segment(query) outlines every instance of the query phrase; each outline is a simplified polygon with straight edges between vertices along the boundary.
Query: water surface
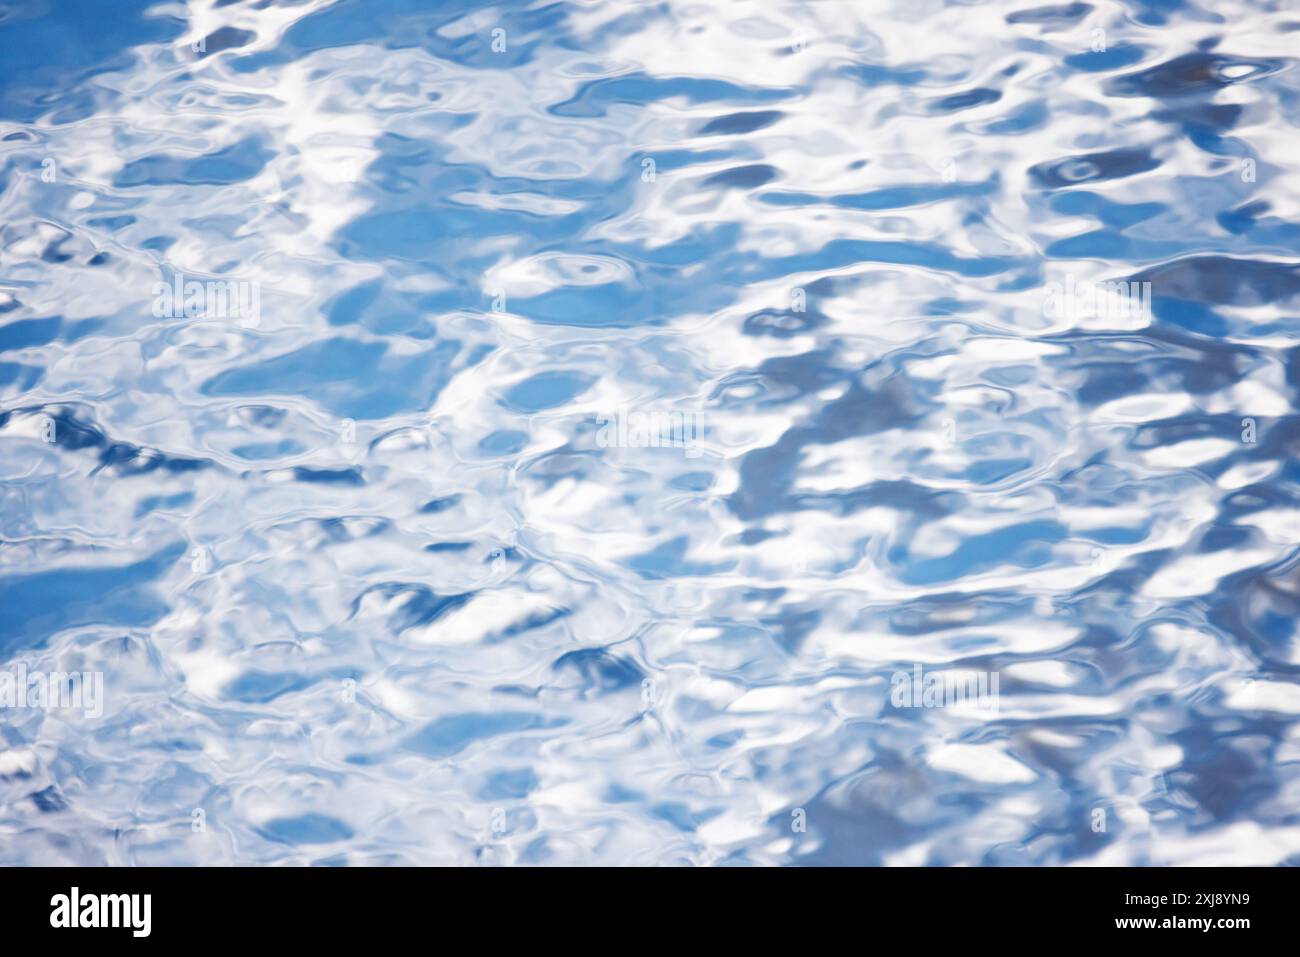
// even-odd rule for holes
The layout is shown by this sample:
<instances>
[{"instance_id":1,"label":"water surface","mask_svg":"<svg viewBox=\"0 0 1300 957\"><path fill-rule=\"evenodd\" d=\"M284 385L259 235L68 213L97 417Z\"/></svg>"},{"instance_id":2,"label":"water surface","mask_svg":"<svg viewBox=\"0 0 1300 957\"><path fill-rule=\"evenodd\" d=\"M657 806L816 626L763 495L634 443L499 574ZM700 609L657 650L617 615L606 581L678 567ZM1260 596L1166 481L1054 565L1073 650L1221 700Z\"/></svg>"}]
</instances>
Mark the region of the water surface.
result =
<instances>
[{"instance_id":1,"label":"water surface","mask_svg":"<svg viewBox=\"0 0 1300 957\"><path fill-rule=\"evenodd\" d=\"M1283 0L1020 2L261 2L171 3L17 0L0 7L0 669L102 673L103 709L0 709L0 862L7 864L1275 864L1300 862L1300 428L1299 11ZM914 670L997 676L996 708L897 707L890 690Z\"/></svg>"}]
</instances>

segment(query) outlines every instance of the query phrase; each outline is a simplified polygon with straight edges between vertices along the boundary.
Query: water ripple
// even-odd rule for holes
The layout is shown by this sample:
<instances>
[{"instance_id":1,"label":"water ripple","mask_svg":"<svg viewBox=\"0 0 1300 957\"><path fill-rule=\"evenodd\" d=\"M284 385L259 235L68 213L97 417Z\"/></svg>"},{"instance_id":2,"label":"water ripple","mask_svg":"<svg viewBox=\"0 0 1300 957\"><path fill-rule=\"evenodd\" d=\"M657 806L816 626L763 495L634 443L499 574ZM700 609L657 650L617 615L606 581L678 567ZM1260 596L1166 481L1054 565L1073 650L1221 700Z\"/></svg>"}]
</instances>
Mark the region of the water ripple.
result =
<instances>
[{"instance_id":1,"label":"water ripple","mask_svg":"<svg viewBox=\"0 0 1300 957\"><path fill-rule=\"evenodd\" d=\"M1067 3L503 3L330 0L157 4L0 4L0 495L0 860L7 864L682 864L1275 864L1300 862L1300 465L1300 173L1294 13L1275 0ZM102 697L33 702L50 672L103 677Z\"/></svg>"}]
</instances>

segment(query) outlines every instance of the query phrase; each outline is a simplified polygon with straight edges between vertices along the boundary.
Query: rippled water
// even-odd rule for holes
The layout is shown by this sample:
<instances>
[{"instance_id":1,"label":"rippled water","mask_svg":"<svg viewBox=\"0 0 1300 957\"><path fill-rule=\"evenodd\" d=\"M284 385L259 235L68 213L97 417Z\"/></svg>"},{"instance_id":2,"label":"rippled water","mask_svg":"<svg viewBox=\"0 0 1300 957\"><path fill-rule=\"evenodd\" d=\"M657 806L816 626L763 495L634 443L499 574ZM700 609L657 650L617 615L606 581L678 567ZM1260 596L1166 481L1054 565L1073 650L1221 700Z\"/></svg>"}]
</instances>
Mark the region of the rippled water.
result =
<instances>
[{"instance_id":1,"label":"rippled water","mask_svg":"<svg viewBox=\"0 0 1300 957\"><path fill-rule=\"evenodd\" d=\"M0 535L0 680L61 671L103 677L102 707L12 705L0 711L0 863L318 863L979 864L1300 862L1300 467L1300 224L1300 9L1287 2L908 2L169 3L21 0L0 5ZM997 689L976 707L900 705L898 676L974 674Z\"/></svg>"}]
</instances>

